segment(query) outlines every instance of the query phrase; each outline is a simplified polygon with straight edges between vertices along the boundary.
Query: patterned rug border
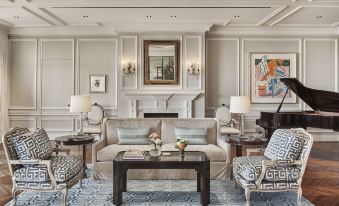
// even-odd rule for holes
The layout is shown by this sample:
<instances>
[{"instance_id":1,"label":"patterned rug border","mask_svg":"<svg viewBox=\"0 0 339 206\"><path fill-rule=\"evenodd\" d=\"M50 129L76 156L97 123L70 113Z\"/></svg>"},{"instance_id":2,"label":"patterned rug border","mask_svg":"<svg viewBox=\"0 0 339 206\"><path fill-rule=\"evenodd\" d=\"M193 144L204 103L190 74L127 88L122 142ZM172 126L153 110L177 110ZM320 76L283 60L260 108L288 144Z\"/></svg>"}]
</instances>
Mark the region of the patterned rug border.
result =
<instances>
[{"instance_id":1,"label":"patterned rug border","mask_svg":"<svg viewBox=\"0 0 339 206\"><path fill-rule=\"evenodd\" d=\"M196 192L196 180L128 180L128 192L123 194L123 205L134 206L195 206L200 205L200 193ZM112 200L112 180L93 180L88 178L84 180L84 189L80 189L78 184L69 189L67 199L68 205L81 206L92 206L96 205L109 206L113 205ZM245 204L245 197L242 188L235 189L234 182L227 181L211 180L211 205L239 206ZM31 205L38 206L57 206L62 205L63 194L60 192L30 192L26 191L18 195L16 206L27 206ZM251 201L252 205L268 205L295 205L297 194L292 192L270 193L252 192L251 195ZM313 206L313 204L302 196L302 206ZM13 206L13 200L5 206Z\"/></svg>"}]
</instances>

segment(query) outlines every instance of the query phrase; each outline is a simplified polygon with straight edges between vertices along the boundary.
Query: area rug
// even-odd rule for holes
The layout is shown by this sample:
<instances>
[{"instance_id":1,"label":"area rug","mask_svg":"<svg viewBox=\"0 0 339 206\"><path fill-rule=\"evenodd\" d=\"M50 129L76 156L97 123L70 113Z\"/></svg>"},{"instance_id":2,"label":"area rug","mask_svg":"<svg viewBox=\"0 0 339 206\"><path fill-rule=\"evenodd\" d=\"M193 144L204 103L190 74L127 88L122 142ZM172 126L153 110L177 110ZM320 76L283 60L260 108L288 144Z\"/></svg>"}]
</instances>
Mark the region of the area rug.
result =
<instances>
[{"instance_id":1,"label":"area rug","mask_svg":"<svg viewBox=\"0 0 339 206\"><path fill-rule=\"evenodd\" d=\"M196 206L200 205L200 193L196 192L196 181L192 180L128 180L128 192L123 193L123 205L130 206ZM106 206L113 205L112 200L112 180L92 180L88 178L84 180L84 188L80 189L78 184L69 190L67 200L69 206ZM210 186L211 192L210 197L211 201L211 205L242 206L246 203L243 188L235 189L233 182L225 181L211 180ZM39 206L58 206L62 205L63 196L60 192L23 192L18 197L16 206L26 206L30 205ZM273 193L261 193L253 192L251 195L251 201L253 205L258 205L262 206L267 205L281 206L296 205L296 193L289 192ZM314 205L306 199L302 197L302 205L307 206ZM13 200L6 205L8 206L13 205Z\"/></svg>"}]
</instances>

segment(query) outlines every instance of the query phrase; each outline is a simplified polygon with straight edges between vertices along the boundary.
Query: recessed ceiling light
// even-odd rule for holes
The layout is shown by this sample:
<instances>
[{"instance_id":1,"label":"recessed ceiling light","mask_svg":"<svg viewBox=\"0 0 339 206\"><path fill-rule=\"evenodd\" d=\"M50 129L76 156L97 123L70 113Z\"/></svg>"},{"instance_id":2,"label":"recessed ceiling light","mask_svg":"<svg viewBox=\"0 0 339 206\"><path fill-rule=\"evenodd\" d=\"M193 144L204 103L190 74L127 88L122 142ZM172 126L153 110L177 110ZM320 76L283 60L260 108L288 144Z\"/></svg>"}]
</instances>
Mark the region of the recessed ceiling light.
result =
<instances>
[{"instance_id":1,"label":"recessed ceiling light","mask_svg":"<svg viewBox=\"0 0 339 206\"><path fill-rule=\"evenodd\" d=\"M152 16L151 15L147 15L146 18L152 18Z\"/></svg>"},{"instance_id":2,"label":"recessed ceiling light","mask_svg":"<svg viewBox=\"0 0 339 206\"><path fill-rule=\"evenodd\" d=\"M171 15L170 17L172 18L176 18L176 15Z\"/></svg>"},{"instance_id":3,"label":"recessed ceiling light","mask_svg":"<svg viewBox=\"0 0 339 206\"><path fill-rule=\"evenodd\" d=\"M88 18L90 16L87 15L83 15L83 18Z\"/></svg>"},{"instance_id":4,"label":"recessed ceiling light","mask_svg":"<svg viewBox=\"0 0 339 206\"><path fill-rule=\"evenodd\" d=\"M21 18L18 16L13 16L13 18L17 19Z\"/></svg>"},{"instance_id":5,"label":"recessed ceiling light","mask_svg":"<svg viewBox=\"0 0 339 206\"><path fill-rule=\"evenodd\" d=\"M317 19L321 19L322 17L323 16L319 15L315 17Z\"/></svg>"},{"instance_id":6,"label":"recessed ceiling light","mask_svg":"<svg viewBox=\"0 0 339 206\"><path fill-rule=\"evenodd\" d=\"M235 15L234 17L236 18L240 18L240 15Z\"/></svg>"}]
</instances>

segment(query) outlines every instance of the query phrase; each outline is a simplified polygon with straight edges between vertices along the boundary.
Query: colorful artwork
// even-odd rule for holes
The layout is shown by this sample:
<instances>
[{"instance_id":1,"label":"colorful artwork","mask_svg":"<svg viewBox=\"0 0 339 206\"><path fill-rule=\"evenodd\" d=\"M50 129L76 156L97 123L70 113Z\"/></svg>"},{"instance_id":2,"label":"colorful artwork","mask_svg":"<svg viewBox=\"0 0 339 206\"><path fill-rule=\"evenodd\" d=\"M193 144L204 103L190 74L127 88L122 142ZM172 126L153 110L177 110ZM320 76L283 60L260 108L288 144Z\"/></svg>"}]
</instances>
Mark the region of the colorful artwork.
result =
<instances>
[{"instance_id":1,"label":"colorful artwork","mask_svg":"<svg viewBox=\"0 0 339 206\"><path fill-rule=\"evenodd\" d=\"M252 54L251 58L252 76L252 92L251 97L252 102L265 103L276 103L280 102L286 92L287 88L280 80L280 78L290 77L295 76L295 54ZM286 96L287 101L294 101L295 97L292 97L292 93L290 91Z\"/></svg>"}]
</instances>

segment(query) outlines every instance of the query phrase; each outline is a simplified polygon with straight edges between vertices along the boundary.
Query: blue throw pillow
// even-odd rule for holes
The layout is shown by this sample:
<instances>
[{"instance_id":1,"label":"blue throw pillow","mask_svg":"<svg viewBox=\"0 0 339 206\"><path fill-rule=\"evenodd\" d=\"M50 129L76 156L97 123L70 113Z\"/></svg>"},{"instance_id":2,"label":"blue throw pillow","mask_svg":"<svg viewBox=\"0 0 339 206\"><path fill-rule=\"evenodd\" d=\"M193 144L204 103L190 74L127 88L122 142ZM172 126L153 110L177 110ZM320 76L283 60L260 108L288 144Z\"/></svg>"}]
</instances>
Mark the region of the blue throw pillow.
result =
<instances>
[{"instance_id":1,"label":"blue throw pillow","mask_svg":"<svg viewBox=\"0 0 339 206\"><path fill-rule=\"evenodd\" d=\"M148 139L149 133L149 128L120 128L119 126L118 131L118 140L119 138L118 144L123 145L146 145L150 144L149 137Z\"/></svg>"},{"instance_id":2,"label":"blue throw pillow","mask_svg":"<svg viewBox=\"0 0 339 206\"><path fill-rule=\"evenodd\" d=\"M206 145L208 144L207 139L207 128L175 128L175 133L177 140L180 139L187 140L189 145Z\"/></svg>"}]
</instances>

